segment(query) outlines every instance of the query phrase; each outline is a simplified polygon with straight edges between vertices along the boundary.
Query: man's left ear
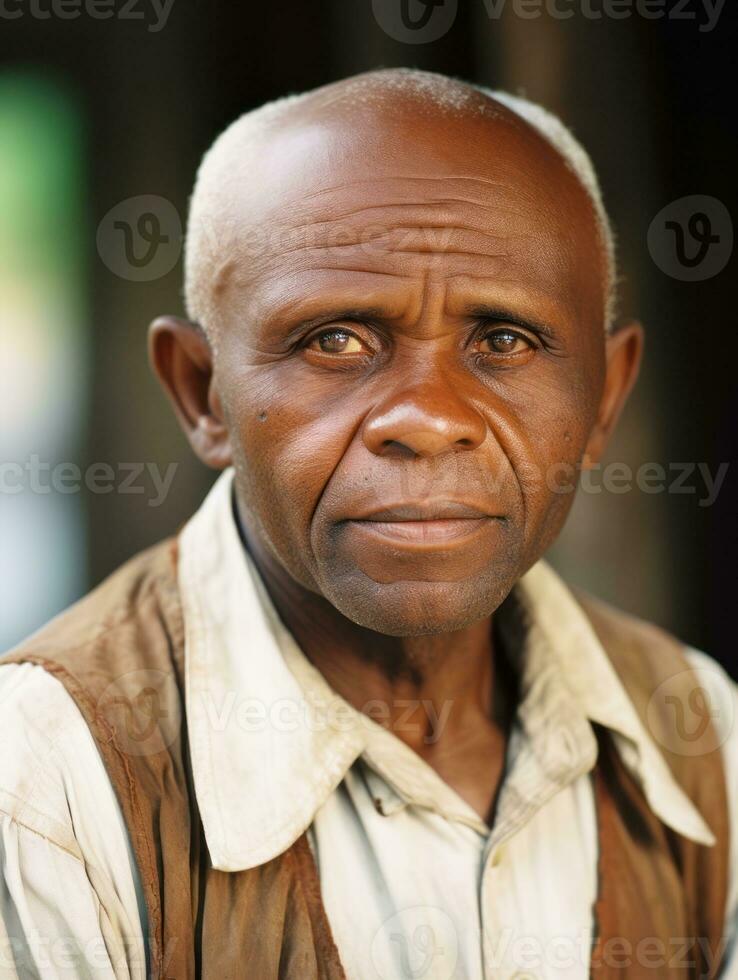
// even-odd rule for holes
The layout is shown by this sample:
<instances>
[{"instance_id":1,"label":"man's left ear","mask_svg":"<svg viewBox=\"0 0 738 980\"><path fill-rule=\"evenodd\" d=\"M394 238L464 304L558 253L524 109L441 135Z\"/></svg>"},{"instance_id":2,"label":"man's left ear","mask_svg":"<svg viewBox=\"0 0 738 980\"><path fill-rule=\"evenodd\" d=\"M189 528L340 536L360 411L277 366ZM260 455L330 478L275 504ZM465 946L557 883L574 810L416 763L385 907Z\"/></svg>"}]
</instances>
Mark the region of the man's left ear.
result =
<instances>
[{"instance_id":1,"label":"man's left ear","mask_svg":"<svg viewBox=\"0 0 738 980\"><path fill-rule=\"evenodd\" d=\"M603 454L623 408L638 376L644 344L644 333L641 323L630 320L618 324L606 338L606 356L605 379L596 422L592 430L583 458L583 468L587 469L599 461Z\"/></svg>"},{"instance_id":2,"label":"man's left ear","mask_svg":"<svg viewBox=\"0 0 738 980\"><path fill-rule=\"evenodd\" d=\"M214 382L214 370L211 346L203 330L193 322L172 316L160 316L149 327L149 356L153 369L169 398L182 428L197 456L207 465L216 469L225 469L232 461L230 439L221 404Z\"/></svg>"}]
</instances>

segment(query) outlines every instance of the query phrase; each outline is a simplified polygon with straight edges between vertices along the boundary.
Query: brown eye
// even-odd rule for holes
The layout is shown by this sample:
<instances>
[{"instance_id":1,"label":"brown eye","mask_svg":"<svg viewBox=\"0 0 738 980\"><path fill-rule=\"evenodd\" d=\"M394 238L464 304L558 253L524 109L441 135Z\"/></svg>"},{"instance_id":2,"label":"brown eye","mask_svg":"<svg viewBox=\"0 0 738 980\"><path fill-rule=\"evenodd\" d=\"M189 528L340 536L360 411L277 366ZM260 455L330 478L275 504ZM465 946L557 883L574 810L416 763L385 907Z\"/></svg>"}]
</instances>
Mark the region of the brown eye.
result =
<instances>
[{"instance_id":1,"label":"brown eye","mask_svg":"<svg viewBox=\"0 0 738 980\"><path fill-rule=\"evenodd\" d=\"M362 353L366 348L355 335L344 329L336 328L324 331L312 339L309 345L310 349L332 354L343 354Z\"/></svg>"},{"instance_id":2,"label":"brown eye","mask_svg":"<svg viewBox=\"0 0 738 980\"><path fill-rule=\"evenodd\" d=\"M508 329L497 329L488 333L482 338L483 352L507 355L521 353L532 348L532 344L521 334Z\"/></svg>"}]
</instances>

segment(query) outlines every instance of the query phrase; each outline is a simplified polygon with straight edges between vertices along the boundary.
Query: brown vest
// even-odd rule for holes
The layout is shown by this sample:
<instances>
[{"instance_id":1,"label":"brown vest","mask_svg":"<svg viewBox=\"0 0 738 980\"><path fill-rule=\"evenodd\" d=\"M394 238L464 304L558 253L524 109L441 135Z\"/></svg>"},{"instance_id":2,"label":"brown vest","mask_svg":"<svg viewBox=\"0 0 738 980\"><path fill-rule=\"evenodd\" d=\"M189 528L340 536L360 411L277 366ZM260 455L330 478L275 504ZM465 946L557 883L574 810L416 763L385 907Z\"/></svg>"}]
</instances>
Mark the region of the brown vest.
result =
<instances>
[{"instance_id":1,"label":"brown vest","mask_svg":"<svg viewBox=\"0 0 738 980\"><path fill-rule=\"evenodd\" d=\"M176 542L169 540L135 557L86 597L1 661L39 663L62 682L81 710L95 738L125 818L139 870L148 911L152 977L176 980L244 978L299 980L346 980L321 899L318 873L305 834L280 856L257 868L233 873L211 868L194 794L184 718L183 621L176 578ZM675 701L650 696L666 680L669 694L686 706L696 684L679 642L656 628L629 617L583 595L577 595L640 714L659 744L675 777L710 826L718 843L705 848L675 833L658 820L621 763L605 730L597 728L600 751L594 775L599 841L599 892L595 908L596 942L592 952L591 975L598 978L691 978L715 976L721 953L728 878L728 816L723 764L708 715L697 755L687 755L675 731Z\"/></svg>"}]
</instances>

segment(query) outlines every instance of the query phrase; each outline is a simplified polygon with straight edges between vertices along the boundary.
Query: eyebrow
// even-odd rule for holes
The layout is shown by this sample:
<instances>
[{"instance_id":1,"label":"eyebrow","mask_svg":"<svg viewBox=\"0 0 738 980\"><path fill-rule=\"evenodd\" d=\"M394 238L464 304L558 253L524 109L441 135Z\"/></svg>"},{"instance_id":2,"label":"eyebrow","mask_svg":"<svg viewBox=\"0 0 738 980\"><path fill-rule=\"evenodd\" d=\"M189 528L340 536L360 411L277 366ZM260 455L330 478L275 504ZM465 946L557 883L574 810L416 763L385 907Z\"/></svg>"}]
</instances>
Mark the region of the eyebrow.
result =
<instances>
[{"instance_id":1,"label":"eyebrow","mask_svg":"<svg viewBox=\"0 0 738 980\"><path fill-rule=\"evenodd\" d=\"M366 320L375 320L388 319L386 310L376 307L359 308L355 307L345 308L341 307L333 309L327 308L315 316L301 320L293 326L283 338L285 343L292 343L300 336L307 331L322 324L341 319Z\"/></svg>"},{"instance_id":2,"label":"eyebrow","mask_svg":"<svg viewBox=\"0 0 738 980\"><path fill-rule=\"evenodd\" d=\"M547 323L538 318L512 312L509 308L502 305L475 304L469 308L467 315L480 319L485 319L508 322L524 328L532 328L541 335L552 340L557 339L557 332Z\"/></svg>"}]
</instances>

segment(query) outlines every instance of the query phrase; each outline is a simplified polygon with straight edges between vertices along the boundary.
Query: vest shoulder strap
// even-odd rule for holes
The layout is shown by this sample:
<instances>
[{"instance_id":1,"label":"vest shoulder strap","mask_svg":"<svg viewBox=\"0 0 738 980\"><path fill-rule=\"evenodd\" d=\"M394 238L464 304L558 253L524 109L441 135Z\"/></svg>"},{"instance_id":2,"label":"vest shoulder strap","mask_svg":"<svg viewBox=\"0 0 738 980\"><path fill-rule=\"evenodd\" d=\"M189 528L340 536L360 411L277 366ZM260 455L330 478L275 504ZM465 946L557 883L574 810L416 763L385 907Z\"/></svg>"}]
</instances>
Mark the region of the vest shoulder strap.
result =
<instances>
[{"instance_id":1,"label":"vest shoulder strap","mask_svg":"<svg viewBox=\"0 0 738 980\"><path fill-rule=\"evenodd\" d=\"M718 731L712 721L709 694L701 685L699 676L687 659L685 646L676 638L658 627L621 611L579 590L573 590L621 680L645 728L661 752L675 779L703 817L715 836L716 844L707 848L664 827L664 837L681 879L688 907L687 918L696 942L691 954L702 960L700 976L714 976L724 947L724 930L729 880L730 831L725 769ZM603 770L618 766L612 752L603 761ZM607 795L608 806L618 795L610 790Z\"/></svg>"}]
</instances>

